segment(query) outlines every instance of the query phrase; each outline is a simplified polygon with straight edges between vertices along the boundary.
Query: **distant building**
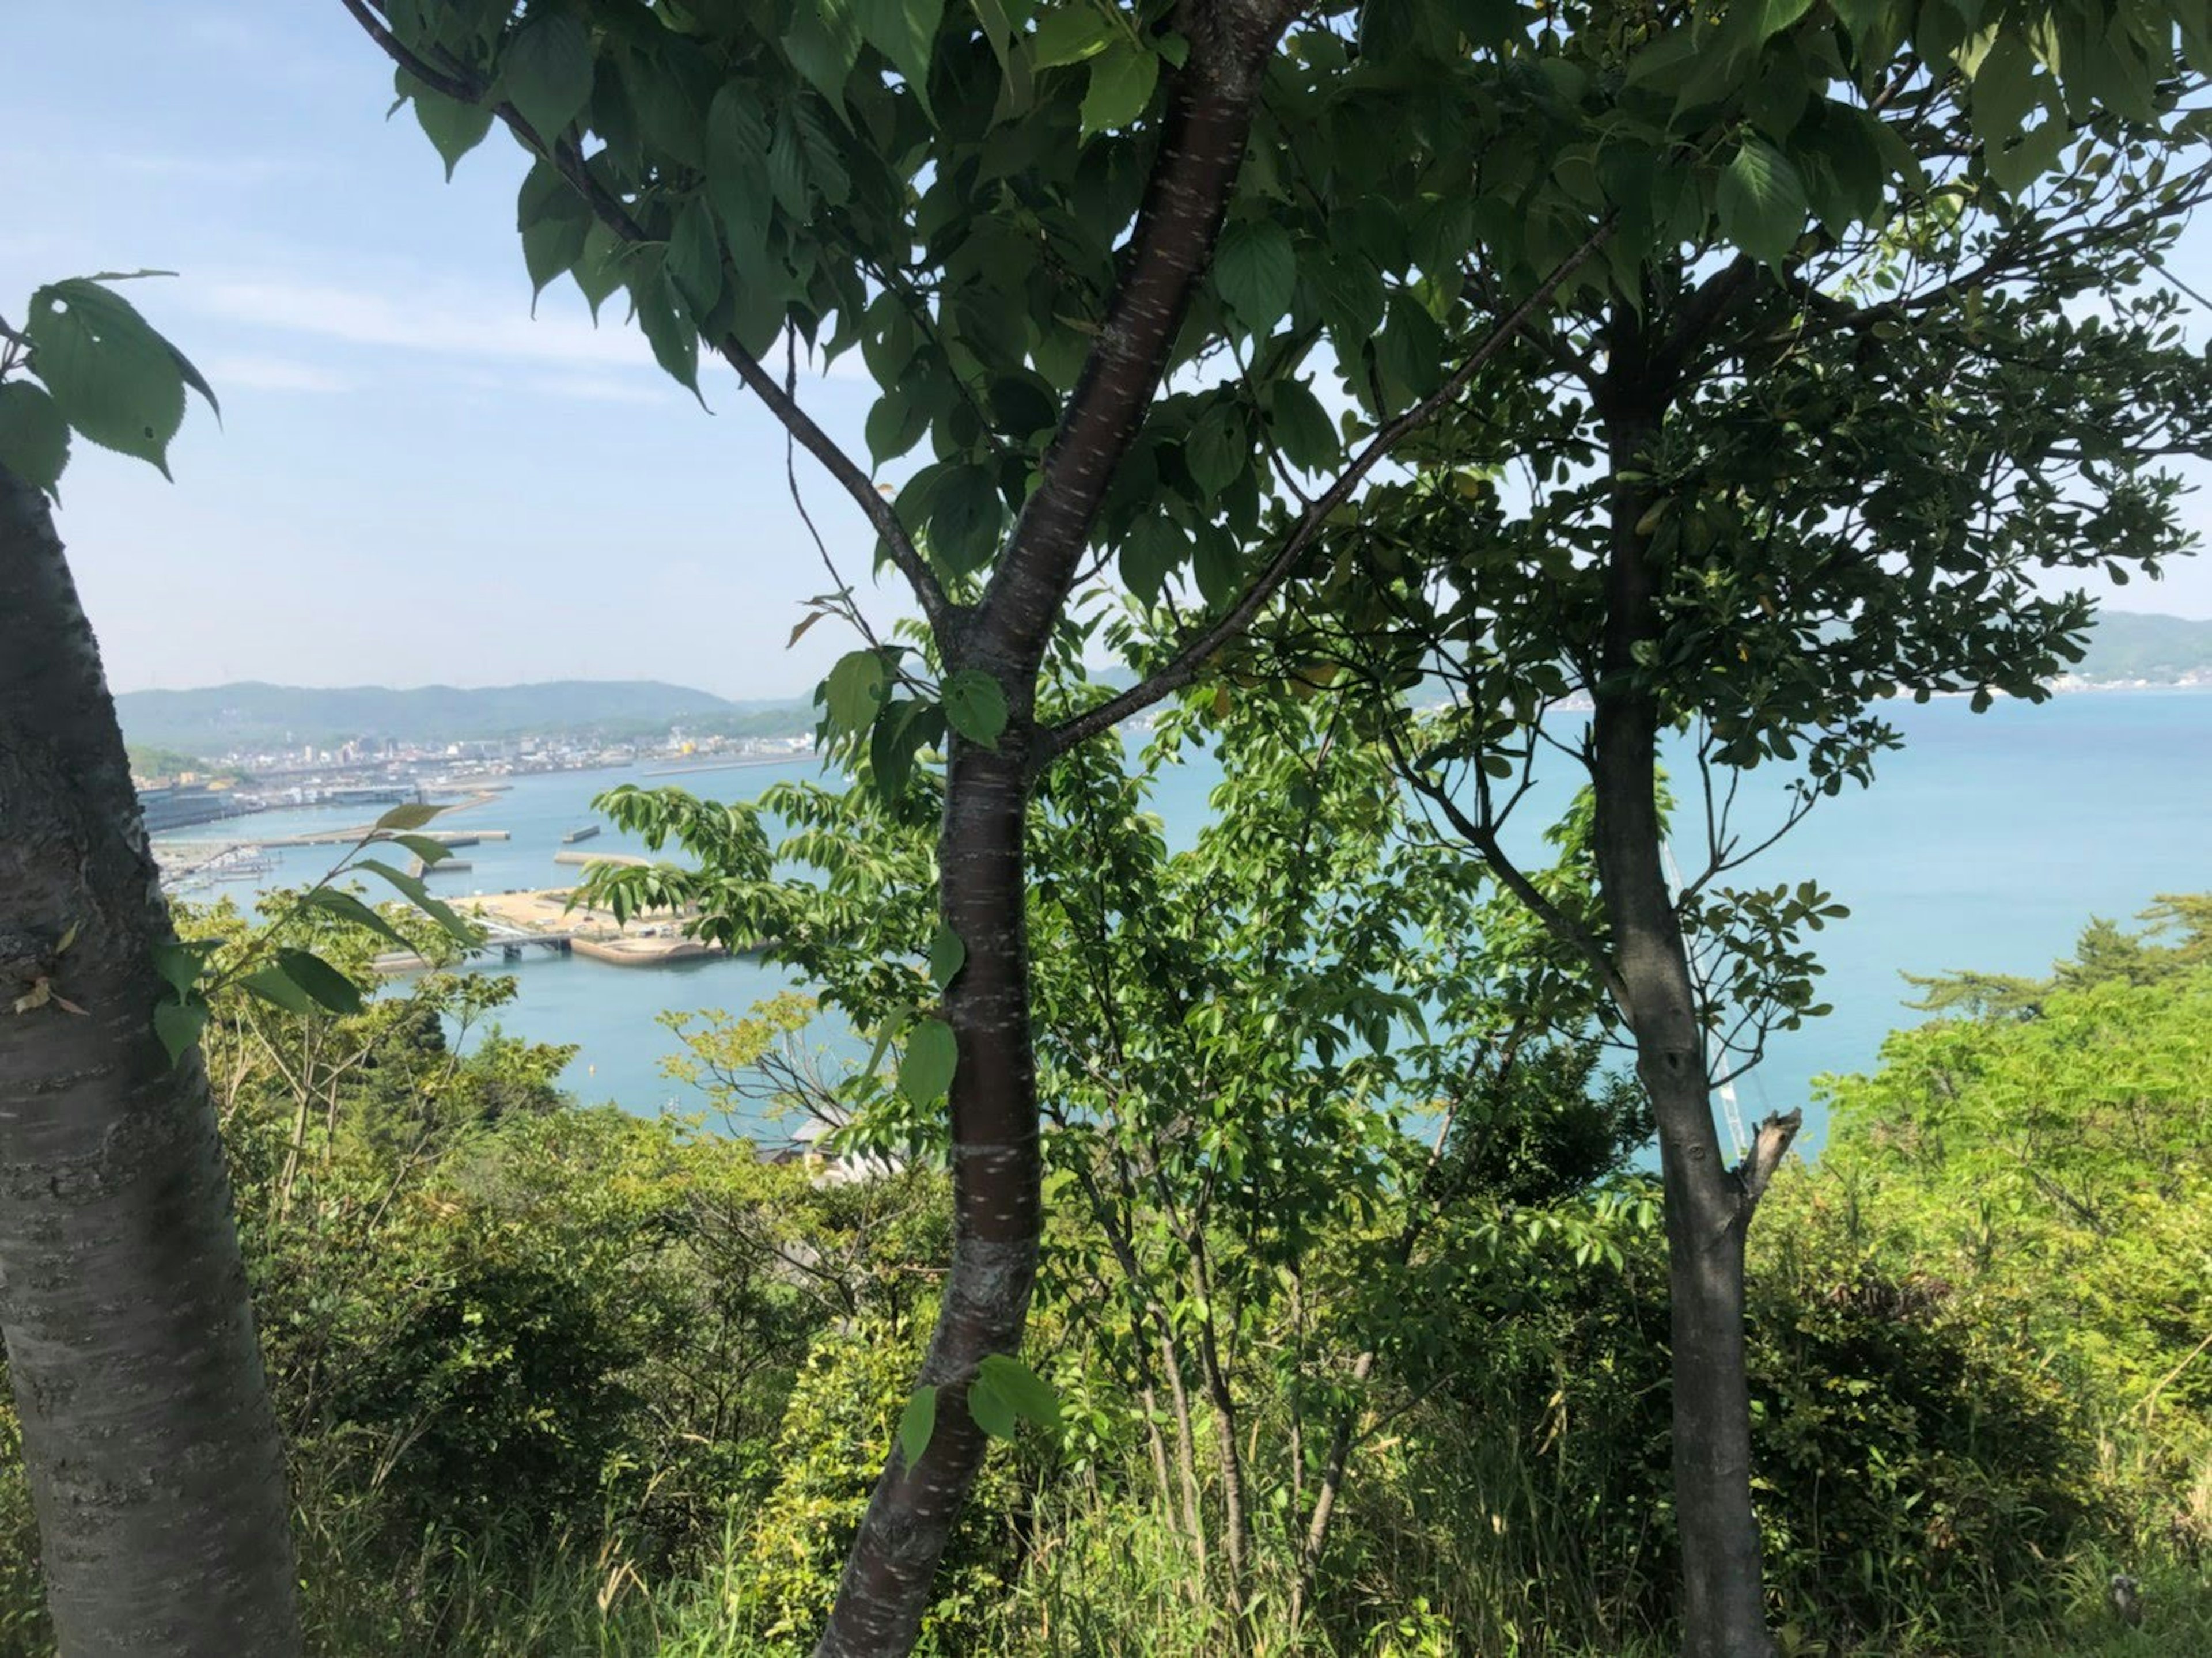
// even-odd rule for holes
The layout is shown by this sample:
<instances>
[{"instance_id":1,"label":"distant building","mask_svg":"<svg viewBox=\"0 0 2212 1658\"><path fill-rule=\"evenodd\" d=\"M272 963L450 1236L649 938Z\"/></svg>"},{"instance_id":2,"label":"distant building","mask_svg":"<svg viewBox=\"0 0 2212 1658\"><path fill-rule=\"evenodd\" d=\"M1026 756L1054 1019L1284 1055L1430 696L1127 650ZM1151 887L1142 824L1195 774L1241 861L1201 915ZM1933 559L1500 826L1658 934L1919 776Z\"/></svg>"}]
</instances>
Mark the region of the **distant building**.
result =
<instances>
[{"instance_id":1,"label":"distant building","mask_svg":"<svg viewBox=\"0 0 2212 1658\"><path fill-rule=\"evenodd\" d=\"M141 790L138 796L145 827L149 834L242 815L251 809L231 794L198 784L179 784L165 787Z\"/></svg>"}]
</instances>

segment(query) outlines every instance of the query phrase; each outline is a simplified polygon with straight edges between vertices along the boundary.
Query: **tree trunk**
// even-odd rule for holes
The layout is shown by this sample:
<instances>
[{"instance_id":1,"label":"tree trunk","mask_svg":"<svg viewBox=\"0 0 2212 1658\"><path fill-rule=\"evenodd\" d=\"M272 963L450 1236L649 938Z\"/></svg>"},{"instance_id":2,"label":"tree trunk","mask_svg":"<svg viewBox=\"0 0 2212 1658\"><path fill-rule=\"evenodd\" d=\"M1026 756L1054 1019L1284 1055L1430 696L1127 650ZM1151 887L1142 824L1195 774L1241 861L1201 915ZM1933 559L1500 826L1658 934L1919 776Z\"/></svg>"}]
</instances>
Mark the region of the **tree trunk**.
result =
<instances>
[{"instance_id":1,"label":"tree trunk","mask_svg":"<svg viewBox=\"0 0 2212 1658\"><path fill-rule=\"evenodd\" d=\"M153 963L154 947L172 937L96 647L42 496L0 469L0 1310L59 1648L67 1655L284 1655L299 1651L287 1496L280 1440L265 1389L215 1112L197 1051L173 1067L150 1019L166 988ZM54 999L13 1011L47 976Z\"/></svg>"},{"instance_id":2,"label":"tree trunk","mask_svg":"<svg viewBox=\"0 0 2212 1658\"><path fill-rule=\"evenodd\" d=\"M955 1214L953 1258L938 1323L917 1383L940 1388L934 1433L915 1466L895 1451L876 1487L850 1556L816 1658L881 1658L908 1652L916 1638L939 1562L988 1445L966 1406L966 1385L984 1356L1018 1351L1036 1273L1041 1224L1041 1167L1036 1078L1030 1035L1024 865L1027 757L1024 742L1010 728L994 751L956 739L939 847L942 916L965 944L965 963L943 998L944 1015L957 1037L957 1065L951 1092Z\"/></svg>"},{"instance_id":3,"label":"tree trunk","mask_svg":"<svg viewBox=\"0 0 2212 1658\"><path fill-rule=\"evenodd\" d=\"M1633 648L1660 632L1656 573L1646 539L1635 527L1648 504L1640 485L1615 483L1606 633L1594 724L1596 858L1618 975L1626 992L1640 1078L1652 1100L1659 1134L1669 1262L1674 1497L1682 1558L1684 1648L1688 1658L1769 1658L1774 1649L1765 1617L1759 1533L1751 1497L1749 1419L1744 1338L1744 1237L1753 1195L1726 1165L1711 1109L1702 1024L1682 932L1662 865L1663 828L1656 799L1659 711L1655 694L1643 685ZM1608 424L1614 477L1639 471L1657 419L1616 410Z\"/></svg>"}]
</instances>

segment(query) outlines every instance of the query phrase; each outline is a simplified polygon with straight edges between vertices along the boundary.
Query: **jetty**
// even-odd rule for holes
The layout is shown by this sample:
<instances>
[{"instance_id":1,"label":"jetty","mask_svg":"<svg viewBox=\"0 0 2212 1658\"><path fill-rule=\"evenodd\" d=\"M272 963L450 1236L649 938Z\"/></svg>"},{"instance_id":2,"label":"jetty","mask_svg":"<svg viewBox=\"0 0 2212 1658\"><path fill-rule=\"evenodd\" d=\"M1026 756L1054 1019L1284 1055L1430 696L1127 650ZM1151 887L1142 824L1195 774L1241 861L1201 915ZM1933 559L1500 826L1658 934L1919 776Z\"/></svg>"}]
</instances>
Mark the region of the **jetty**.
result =
<instances>
[{"instance_id":1,"label":"jetty","mask_svg":"<svg viewBox=\"0 0 2212 1658\"><path fill-rule=\"evenodd\" d=\"M627 926L606 911L576 903L573 889L547 889L477 896L452 901L453 907L483 930L483 942L463 954L470 957L487 957L495 950L503 961L519 962L533 951L578 957L618 967L653 967L727 955L722 947L684 936L681 916L634 918ZM373 966L380 974L420 971L429 964L411 952L395 950L377 957Z\"/></svg>"},{"instance_id":2,"label":"jetty","mask_svg":"<svg viewBox=\"0 0 2212 1658\"><path fill-rule=\"evenodd\" d=\"M568 832L562 836L562 845L566 846L574 845L597 836L602 832L602 826L596 824L588 824Z\"/></svg>"}]
</instances>

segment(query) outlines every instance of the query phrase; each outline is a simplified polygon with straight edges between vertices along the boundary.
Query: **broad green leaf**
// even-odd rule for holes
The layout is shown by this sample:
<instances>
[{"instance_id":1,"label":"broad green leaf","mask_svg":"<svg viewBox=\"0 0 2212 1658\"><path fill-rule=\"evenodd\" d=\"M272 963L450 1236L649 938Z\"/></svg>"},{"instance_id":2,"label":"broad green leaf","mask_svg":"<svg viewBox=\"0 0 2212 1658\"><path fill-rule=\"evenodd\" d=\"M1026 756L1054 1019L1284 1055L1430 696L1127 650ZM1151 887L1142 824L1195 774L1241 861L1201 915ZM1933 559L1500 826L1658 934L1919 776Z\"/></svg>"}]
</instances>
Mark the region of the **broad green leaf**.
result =
<instances>
[{"instance_id":1,"label":"broad green leaf","mask_svg":"<svg viewBox=\"0 0 2212 1658\"><path fill-rule=\"evenodd\" d=\"M406 831L419 829L428 824L445 811L445 807L422 802L409 802L395 805L378 818L373 827L377 831Z\"/></svg>"},{"instance_id":2,"label":"broad green leaf","mask_svg":"<svg viewBox=\"0 0 2212 1658\"><path fill-rule=\"evenodd\" d=\"M964 963L966 954L964 942L951 926L940 924L933 936L929 954L929 970L931 978L940 993L947 989Z\"/></svg>"},{"instance_id":3,"label":"broad green leaf","mask_svg":"<svg viewBox=\"0 0 2212 1658\"><path fill-rule=\"evenodd\" d=\"M582 251L571 270L574 282L585 296L596 322L601 304L624 282L623 270L629 250L615 231L594 216L587 229Z\"/></svg>"},{"instance_id":4,"label":"broad green leaf","mask_svg":"<svg viewBox=\"0 0 2212 1658\"><path fill-rule=\"evenodd\" d=\"M1974 131L1985 144L1994 148L2021 132L2028 112L2039 105L2034 77L2035 58L2023 38L2008 29L1999 33L1975 70L1971 86L1971 121Z\"/></svg>"},{"instance_id":5,"label":"broad green leaf","mask_svg":"<svg viewBox=\"0 0 2212 1658\"><path fill-rule=\"evenodd\" d=\"M897 1428L897 1443L905 1465L910 1470L919 1464L933 1438L936 1419L939 1390L933 1384L926 1384L916 1388L903 1408Z\"/></svg>"},{"instance_id":6,"label":"broad green leaf","mask_svg":"<svg viewBox=\"0 0 2212 1658\"><path fill-rule=\"evenodd\" d=\"M993 470L981 465L969 465L947 470L933 491L929 521L931 549L945 568L962 574L983 567L995 552L1004 519L1004 507Z\"/></svg>"},{"instance_id":7,"label":"broad green leaf","mask_svg":"<svg viewBox=\"0 0 2212 1658\"><path fill-rule=\"evenodd\" d=\"M875 720L888 685L888 671L881 655L872 648L850 652L835 663L825 681L826 708L831 725L841 731L857 732L866 729Z\"/></svg>"},{"instance_id":8,"label":"broad green leaf","mask_svg":"<svg viewBox=\"0 0 2212 1658\"><path fill-rule=\"evenodd\" d=\"M593 60L589 36L582 24L565 12L545 12L531 19L511 39L499 61L500 88L533 131L548 143L560 137L583 111L593 89Z\"/></svg>"},{"instance_id":9,"label":"broad green leaf","mask_svg":"<svg viewBox=\"0 0 2212 1658\"><path fill-rule=\"evenodd\" d=\"M1004 691L994 677L978 670L963 669L947 676L941 690L945 716L953 730L984 748L994 748L1006 726L1009 710Z\"/></svg>"},{"instance_id":10,"label":"broad green leaf","mask_svg":"<svg viewBox=\"0 0 2212 1658\"><path fill-rule=\"evenodd\" d=\"M378 912L353 894L325 886L313 890L301 900L304 906L322 909L337 918L383 937L399 949L411 953L416 946Z\"/></svg>"},{"instance_id":11,"label":"broad green leaf","mask_svg":"<svg viewBox=\"0 0 2212 1658\"><path fill-rule=\"evenodd\" d=\"M686 309L695 317L702 317L712 311L720 296L723 282L723 246L712 208L704 194L694 194L677 216L670 237L664 266Z\"/></svg>"},{"instance_id":12,"label":"broad green leaf","mask_svg":"<svg viewBox=\"0 0 2212 1658\"><path fill-rule=\"evenodd\" d=\"M1018 1358L1007 1354L988 1354L979 1363L979 1374L988 1377L994 1389L1002 1395L1019 1418L1055 1432L1061 1424L1058 1391Z\"/></svg>"},{"instance_id":13,"label":"broad green leaf","mask_svg":"<svg viewBox=\"0 0 2212 1658\"><path fill-rule=\"evenodd\" d=\"M392 843L403 847L420 859L426 866L434 865L453 855L452 848L444 843L424 836L405 834L392 834L388 838Z\"/></svg>"},{"instance_id":14,"label":"broad green leaf","mask_svg":"<svg viewBox=\"0 0 2212 1658\"><path fill-rule=\"evenodd\" d=\"M1315 395L1304 382L1285 380L1273 386L1267 422L1273 440L1285 459L1302 471L1316 474L1334 468L1341 458L1343 446L1336 428Z\"/></svg>"},{"instance_id":15,"label":"broad green leaf","mask_svg":"<svg viewBox=\"0 0 2212 1658\"><path fill-rule=\"evenodd\" d=\"M285 975L317 1004L332 1013L352 1014L360 1012L365 1004L358 988L347 976L308 950L285 948L278 952L278 961Z\"/></svg>"},{"instance_id":16,"label":"broad green leaf","mask_svg":"<svg viewBox=\"0 0 2212 1658\"><path fill-rule=\"evenodd\" d=\"M1033 64L1040 70L1081 63L1103 52L1109 45L1124 39L1092 0L1067 0L1060 9L1043 16L1030 42Z\"/></svg>"},{"instance_id":17,"label":"broad green leaf","mask_svg":"<svg viewBox=\"0 0 2212 1658\"><path fill-rule=\"evenodd\" d=\"M1253 335L1265 337L1290 307L1296 281L1296 260L1288 233L1279 224L1267 221L1251 221L1231 225L1222 234L1212 270L1217 288L1237 318Z\"/></svg>"},{"instance_id":18,"label":"broad green leaf","mask_svg":"<svg viewBox=\"0 0 2212 1658\"><path fill-rule=\"evenodd\" d=\"M362 859L350 867L376 874L402 893L416 908L437 923L455 941L465 944L476 942L477 931L446 903L429 894L419 878L376 859Z\"/></svg>"},{"instance_id":19,"label":"broad green leaf","mask_svg":"<svg viewBox=\"0 0 2212 1658\"><path fill-rule=\"evenodd\" d=\"M1778 265L1794 247L1805 223L1808 206L1802 182L1790 160L1761 137L1747 137L1718 182L1717 205L1722 234L1748 254L1770 264Z\"/></svg>"},{"instance_id":20,"label":"broad green leaf","mask_svg":"<svg viewBox=\"0 0 2212 1658\"><path fill-rule=\"evenodd\" d=\"M1737 4L1748 8L1756 36L1762 41L1783 32L1799 21L1812 9L1814 0L1737 0Z\"/></svg>"},{"instance_id":21,"label":"broad green leaf","mask_svg":"<svg viewBox=\"0 0 2212 1658\"><path fill-rule=\"evenodd\" d=\"M638 321L660 367L696 397L702 409L706 408L698 382L699 336L666 270L654 270L634 283L631 291Z\"/></svg>"},{"instance_id":22,"label":"broad green leaf","mask_svg":"<svg viewBox=\"0 0 2212 1658\"><path fill-rule=\"evenodd\" d=\"M942 18L944 0L856 0L856 18L864 39L890 61L927 108L929 66L936 33Z\"/></svg>"},{"instance_id":23,"label":"broad green leaf","mask_svg":"<svg viewBox=\"0 0 2212 1658\"><path fill-rule=\"evenodd\" d=\"M37 489L53 495L69 458L69 425L48 392L27 380L11 380L0 383L0 466Z\"/></svg>"},{"instance_id":24,"label":"broad green leaf","mask_svg":"<svg viewBox=\"0 0 2212 1658\"><path fill-rule=\"evenodd\" d=\"M552 280L574 267L581 255L594 218L588 205L558 170L541 160L527 173L518 194L517 228L520 234L526 270L532 283L533 312L536 298Z\"/></svg>"},{"instance_id":25,"label":"broad green leaf","mask_svg":"<svg viewBox=\"0 0 2212 1658\"><path fill-rule=\"evenodd\" d=\"M1119 42L1091 61L1088 90L1079 110L1083 135L1115 130L1133 124L1146 109L1158 81L1160 59L1148 50Z\"/></svg>"},{"instance_id":26,"label":"broad green leaf","mask_svg":"<svg viewBox=\"0 0 2212 1658\"><path fill-rule=\"evenodd\" d=\"M845 84L857 62L863 40L853 0L810 0L793 8L792 27L783 39L783 46L799 71L835 107L843 108Z\"/></svg>"},{"instance_id":27,"label":"broad green leaf","mask_svg":"<svg viewBox=\"0 0 2212 1658\"><path fill-rule=\"evenodd\" d=\"M447 180L450 183L459 160L484 140L495 117L489 106L459 101L432 88L403 70L397 72L399 89L410 99L417 123L444 162Z\"/></svg>"},{"instance_id":28,"label":"broad green leaf","mask_svg":"<svg viewBox=\"0 0 2212 1658\"><path fill-rule=\"evenodd\" d=\"M1123 537L1118 554L1118 568L1123 583L1139 603L1149 607L1157 603L1166 579L1183 565L1190 557L1191 545L1188 536L1164 511L1152 510L1139 518Z\"/></svg>"},{"instance_id":29,"label":"broad green leaf","mask_svg":"<svg viewBox=\"0 0 2212 1658\"><path fill-rule=\"evenodd\" d=\"M708 109L706 146L708 195L721 219L730 250L741 273L758 259L767 236L772 199L766 173L769 130L749 89L732 81L718 90Z\"/></svg>"},{"instance_id":30,"label":"broad green leaf","mask_svg":"<svg viewBox=\"0 0 2212 1658\"><path fill-rule=\"evenodd\" d=\"M939 1018L927 1017L917 1020L908 1029L898 1072L899 1091L915 1105L928 1106L944 1096L949 1090L957 1067L957 1039L951 1026Z\"/></svg>"},{"instance_id":31,"label":"broad green leaf","mask_svg":"<svg viewBox=\"0 0 2212 1658\"><path fill-rule=\"evenodd\" d=\"M190 1001L163 1001L156 1004L152 1015L153 1028L168 1055L173 1068L180 1062L185 1053L197 1042L210 1015L207 1003L198 999Z\"/></svg>"},{"instance_id":32,"label":"broad green leaf","mask_svg":"<svg viewBox=\"0 0 2212 1658\"><path fill-rule=\"evenodd\" d=\"M180 999L188 999L204 971L210 945L189 944L179 942L167 942L155 944L151 956L157 972L177 993Z\"/></svg>"},{"instance_id":33,"label":"broad green leaf","mask_svg":"<svg viewBox=\"0 0 2212 1658\"><path fill-rule=\"evenodd\" d=\"M281 968L270 965L243 976L236 981L240 988L287 1011L304 1015L316 1011L315 1000Z\"/></svg>"},{"instance_id":34,"label":"broad green leaf","mask_svg":"<svg viewBox=\"0 0 2212 1658\"><path fill-rule=\"evenodd\" d=\"M1017 1418L1012 1404L999 1388L991 1373L980 1369L969 1385L967 1401L971 1418L989 1436L1008 1442L1014 1438Z\"/></svg>"},{"instance_id":35,"label":"broad green leaf","mask_svg":"<svg viewBox=\"0 0 2212 1658\"><path fill-rule=\"evenodd\" d=\"M1218 400L1212 404L1193 426L1183 453L1194 482L1210 495L1224 489L1243 472L1251 458L1241 412L1234 404Z\"/></svg>"},{"instance_id":36,"label":"broad green leaf","mask_svg":"<svg viewBox=\"0 0 2212 1658\"><path fill-rule=\"evenodd\" d=\"M167 477L166 447L183 422L185 380L175 352L128 302L90 280L75 279L37 289L24 332L34 347L31 367L71 428L94 443L151 462Z\"/></svg>"}]
</instances>

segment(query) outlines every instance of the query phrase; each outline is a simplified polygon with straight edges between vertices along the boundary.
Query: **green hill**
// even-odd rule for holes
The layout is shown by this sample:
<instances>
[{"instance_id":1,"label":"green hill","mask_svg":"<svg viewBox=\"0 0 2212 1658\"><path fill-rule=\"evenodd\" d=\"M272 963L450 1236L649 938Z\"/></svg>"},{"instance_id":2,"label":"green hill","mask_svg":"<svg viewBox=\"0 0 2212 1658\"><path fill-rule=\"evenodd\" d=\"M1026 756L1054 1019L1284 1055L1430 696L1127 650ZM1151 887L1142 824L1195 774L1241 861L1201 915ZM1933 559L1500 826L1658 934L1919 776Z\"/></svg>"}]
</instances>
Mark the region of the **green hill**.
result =
<instances>
[{"instance_id":1,"label":"green hill","mask_svg":"<svg viewBox=\"0 0 2212 1658\"><path fill-rule=\"evenodd\" d=\"M2106 610L2100 612L2090 635L2086 658L2074 671L2089 680L2144 680L2154 683L2172 683L2188 674L2212 672L2212 620L2196 620L2166 615Z\"/></svg>"},{"instance_id":2,"label":"green hill","mask_svg":"<svg viewBox=\"0 0 2212 1658\"><path fill-rule=\"evenodd\" d=\"M381 687L308 689L249 682L188 690L128 692L116 698L119 719L130 742L208 755L312 744L325 747L355 738L445 743L555 734L611 739L650 734L678 723L732 735L795 735L812 730L816 716L804 701L737 703L703 691L653 681L560 681L533 684L468 689L438 685L401 690Z\"/></svg>"}]
</instances>

